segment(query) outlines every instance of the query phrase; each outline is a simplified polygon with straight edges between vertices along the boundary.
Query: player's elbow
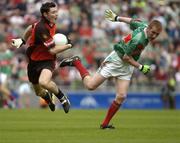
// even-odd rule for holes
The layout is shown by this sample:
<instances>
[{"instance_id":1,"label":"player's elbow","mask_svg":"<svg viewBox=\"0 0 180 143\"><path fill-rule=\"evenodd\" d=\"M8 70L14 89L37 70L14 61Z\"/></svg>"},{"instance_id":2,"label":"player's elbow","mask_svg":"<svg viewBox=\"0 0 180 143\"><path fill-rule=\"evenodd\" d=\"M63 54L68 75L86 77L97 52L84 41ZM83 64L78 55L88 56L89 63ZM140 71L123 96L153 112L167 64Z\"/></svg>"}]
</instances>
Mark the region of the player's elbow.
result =
<instances>
[{"instance_id":1,"label":"player's elbow","mask_svg":"<svg viewBox=\"0 0 180 143\"><path fill-rule=\"evenodd\" d=\"M53 49L55 48L50 48L52 49L49 49L49 52L53 55L57 54L55 53L57 52Z\"/></svg>"},{"instance_id":2,"label":"player's elbow","mask_svg":"<svg viewBox=\"0 0 180 143\"><path fill-rule=\"evenodd\" d=\"M124 55L122 58L123 61L128 62L132 59L127 55Z\"/></svg>"}]
</instances>

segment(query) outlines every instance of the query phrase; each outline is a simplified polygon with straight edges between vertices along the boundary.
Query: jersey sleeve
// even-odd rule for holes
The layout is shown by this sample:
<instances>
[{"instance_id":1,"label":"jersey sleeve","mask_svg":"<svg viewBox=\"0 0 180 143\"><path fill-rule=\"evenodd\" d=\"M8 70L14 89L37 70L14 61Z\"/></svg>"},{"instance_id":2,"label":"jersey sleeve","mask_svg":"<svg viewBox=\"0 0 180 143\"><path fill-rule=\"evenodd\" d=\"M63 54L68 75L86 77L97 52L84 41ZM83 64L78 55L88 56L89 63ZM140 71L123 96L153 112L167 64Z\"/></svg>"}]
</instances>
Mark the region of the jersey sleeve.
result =
<instances>
[{"instance_id":1,"label":"jersey sleeve","mask_svg":"<svg viewBox=\"0 0 180 143\"><path fill-rule=\"evenodd\" d=\"M139 27L145 26L145 22L142 21L138 19L132 19L130 22L130 29L133 30L137 29Z\"/></svg>"},{"instance_id":2,"label":"jersey sleeve","mask_svg":"<svg viewBox=\"0 0 180 143\"><path fill-rule=\"evenodd\" d=\"M45 44L43 45L47 47L47 48L51 48L55 46L55 45L54 41L49 32L47 28L43 25L39 24L36 28L36 32L35 30L36 35L35 38L37 43Z\"/></svg>"}]
</instances>

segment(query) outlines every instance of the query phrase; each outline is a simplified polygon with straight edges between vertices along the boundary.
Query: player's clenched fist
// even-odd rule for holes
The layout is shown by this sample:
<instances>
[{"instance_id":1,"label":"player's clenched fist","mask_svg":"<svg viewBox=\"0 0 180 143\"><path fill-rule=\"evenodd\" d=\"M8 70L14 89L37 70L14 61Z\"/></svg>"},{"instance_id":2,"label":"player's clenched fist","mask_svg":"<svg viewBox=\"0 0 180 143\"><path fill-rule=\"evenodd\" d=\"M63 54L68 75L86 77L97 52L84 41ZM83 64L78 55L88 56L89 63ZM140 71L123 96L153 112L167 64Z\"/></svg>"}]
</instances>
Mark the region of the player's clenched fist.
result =
<instances>
[{"instance_id":1,"label":"player's clenched fist","mask_svg":"<svg viewBox=\"0 0 180 143\"><path fill-rule=\"evenodd\" d=\"M148 65L140 65L139 68L139 70L145 74L147 74L150 70L150 66Z\"/></svg>"},{"instance_id":2,"label":"player's clenched fist","mask_svg":"<svg viewBox=\"0 0 180 143\"><path fill-rule=\"evenodd\" d=\"M20 38L16 39L12 39L12 44L11 42L12 46L15 46L17 48L21 47L24 43L25 45L25 41L23 39Z\"/></svg>"},{"instance_id":3,"label":"player's clenched fist","mask_svg":"<svg viewBox=\"0 0 180 143\"><path fill-rule=\"evenodd\" d=\"M105 18L108 20L113 21L117 21L117 17L118 17L112 10L108 9L109 10L105 10Z\"/></svg>"}]
</instances>

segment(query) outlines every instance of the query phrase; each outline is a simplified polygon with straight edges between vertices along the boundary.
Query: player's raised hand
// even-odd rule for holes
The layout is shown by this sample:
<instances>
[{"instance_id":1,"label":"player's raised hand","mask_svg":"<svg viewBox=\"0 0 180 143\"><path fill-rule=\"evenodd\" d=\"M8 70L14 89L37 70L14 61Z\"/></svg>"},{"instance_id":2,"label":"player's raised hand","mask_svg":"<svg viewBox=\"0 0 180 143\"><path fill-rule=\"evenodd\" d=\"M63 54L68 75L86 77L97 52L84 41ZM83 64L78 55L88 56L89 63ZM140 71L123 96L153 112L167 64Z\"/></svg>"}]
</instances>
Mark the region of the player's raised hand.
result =
<instances>
[{"instance_id":1,"label":"player's raised hand","mask_svg":"<svg viewBox=\"0 0 180 143\"><path fill-rule=\"evenodd\" d=\"M150 72L151 69L149 65L140 65L139 70L145 74L148 74L146 73Z\"/></svg>"},{"instance_id":2,"label":"player's raised hand","mask_svg":"<svg viewBox=\"0 0 180 143\"><path fill-rule=\"evenodd\" d=\"M106 11L105 9L105 18L108 20L113 21L117 21L117 17L118 17L111 9L107 9Z\"/></svg>"},{"instance_id":3,"label":"player's raised hand","mask_svg":"<svg viewBox=\"0 0 180 143\"><path fill-rule=\"evenodd\" d=\"M17 39L12 39L12 41L11 45L17 48L21 47L24 43L25 45L25 41L23 39L19 38Z\"/></svg>"}]
</instances>

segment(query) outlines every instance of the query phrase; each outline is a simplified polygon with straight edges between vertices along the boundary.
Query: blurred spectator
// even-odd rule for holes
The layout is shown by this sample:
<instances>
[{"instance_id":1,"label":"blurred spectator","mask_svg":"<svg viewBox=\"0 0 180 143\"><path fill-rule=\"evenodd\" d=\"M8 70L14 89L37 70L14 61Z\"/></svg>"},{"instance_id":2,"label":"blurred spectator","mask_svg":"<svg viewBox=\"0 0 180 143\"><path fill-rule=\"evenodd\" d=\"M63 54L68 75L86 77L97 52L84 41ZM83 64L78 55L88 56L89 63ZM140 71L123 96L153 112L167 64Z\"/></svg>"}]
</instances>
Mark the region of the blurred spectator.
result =
<instances>
[{"instance_id":1,"label":"blurred spectator","mask_svg":"<svg viewBox=\"0 0 180 143\"><path fill-rule=\"evenodd\" d=\"M18 106L20 108L29 108L30 106L30 96L32 93L31 88L28 81L27 72L27 61L24 55L19 54L18 56L13 59L14 62L12 70L14 77L12 79L11 84L16 85L18 86L13 87L11 86L12 88L16 89L18 90L16 90L19 95L19 99Z\"/></svg>"},{"instance_id":2,"label":"blurred spectator","mask_svg":"<svg viewBox=\"0 0 180 143\"><path fill-rule=\"evenodd\" d=\"M92 28L87 18L83 19L82 19L79 29L79 34L82 39L86 40L87 39L91 39L93 33L91 32L93 32L92 29Z\"/></svg>"},{"instance_id":3,"label":"blurred spectator","mask_svg":"<svg viewBox=\"0 0 180 143\"><path fill-rule=\"evenodd\" d=\"M83 62L86 67L94 66L92 65L95 64L94 57L94 55L95 51L93 46L92 48L90 41L88 40L86 40L83 45L82 47L82 51L83 59L85 59L84 62Z\"/></svg>"},{"instance_id":4,"label":"blurred spectator","mask_svg":"<svg viewBox=\"0 0 180 143\"><path fill-rule=\"evenodd\" d=\"M10 78L12 73L11 71L12 67L11 59L13 56L13 52L8 49L7 48L7 44L3 42L1 43L0 44L0 48L1 46L0 51L0 91L2 95L3 99L3 107L6 108L14 108L15 106L15 98L13 96L11 91L8 87L8 82Z\"/></svg>"},{"instance_id":5,"label":"blurred spectator","mask_svg":"<svg viewBox=\"0 0 180 143\"><path fill-rule=\"evenodd\" d=\"M163 105L165 109L175 109L176 107L175 102L176 104L175 100L175 96L176 92L175 93L176 89L176 80L174 76L172 70L169 74L169 76L166 83L163 85L161 92L162 99L163 101Z\"/></svg>"}]
</instances>

